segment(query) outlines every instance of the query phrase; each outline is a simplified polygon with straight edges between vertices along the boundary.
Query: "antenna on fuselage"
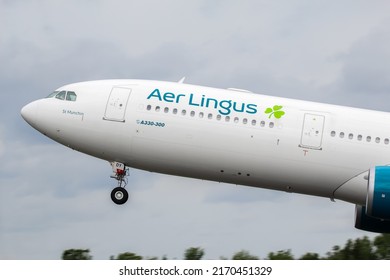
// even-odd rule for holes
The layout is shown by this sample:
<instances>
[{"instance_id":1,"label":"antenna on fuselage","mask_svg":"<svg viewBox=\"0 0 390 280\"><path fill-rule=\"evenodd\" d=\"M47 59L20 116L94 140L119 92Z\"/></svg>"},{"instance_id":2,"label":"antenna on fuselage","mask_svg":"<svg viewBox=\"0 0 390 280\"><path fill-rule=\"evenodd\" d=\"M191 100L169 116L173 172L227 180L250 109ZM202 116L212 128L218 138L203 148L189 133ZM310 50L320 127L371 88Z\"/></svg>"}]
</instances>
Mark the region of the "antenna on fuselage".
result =
<instances>
[{"instance_id":1,"label":"antenna on fuselage","mask_svg":"<svg viewBox=\"0 0 390 280\"><path fill-rule=\"evenodd\" d=\"M186 77L183 77L177 82L181 84L185 82L184 81Z\"/></svg>"}]
</instances>

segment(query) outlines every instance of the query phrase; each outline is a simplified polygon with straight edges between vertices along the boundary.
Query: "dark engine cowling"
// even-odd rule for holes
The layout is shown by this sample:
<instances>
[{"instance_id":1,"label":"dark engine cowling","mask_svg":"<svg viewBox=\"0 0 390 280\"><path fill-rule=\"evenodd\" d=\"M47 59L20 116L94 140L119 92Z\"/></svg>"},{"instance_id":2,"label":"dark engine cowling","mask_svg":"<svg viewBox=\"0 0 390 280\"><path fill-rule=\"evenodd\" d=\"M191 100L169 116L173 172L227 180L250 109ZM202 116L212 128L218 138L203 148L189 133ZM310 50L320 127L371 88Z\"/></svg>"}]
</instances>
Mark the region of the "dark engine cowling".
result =
<instances>
[{"instance_id":1,"label":"dark engine cowling","mask_svg":"<svg viewBox=\"0 0 390 280\"><path fill-rule=\"evenodd\" d=\"M368 187L367 191L366 206L356 205L356 214L355 227L359 229L376 232L385 233L390 233L390 166L376 166L378 167L371 168L369 172Z\"/></svg>"},{"instance_id":2,"label":"dark engine cowling","mask_svg":"<svg viewBox=\"0 0 390 280\"><path fill-rule=\"evenodd\" d=\"M371 168L369 174L368 187L366 205L366 214L371 217L386 220L390 220L390 166L376 166L378 167Z\"/></svg>"},{"instance_id":3,"label":"dark engine cowling","mask_svg":"<svg viewBox=\"0 0 390 280\"><path fill-rule=\"evenodd\" d=\"M386 220L383 220L371 217L366 215L366 207L364 206L356 205L355 227L356 228L362 230L381 233L390 233L390 221Z\"/></svg>"}]
</instances>

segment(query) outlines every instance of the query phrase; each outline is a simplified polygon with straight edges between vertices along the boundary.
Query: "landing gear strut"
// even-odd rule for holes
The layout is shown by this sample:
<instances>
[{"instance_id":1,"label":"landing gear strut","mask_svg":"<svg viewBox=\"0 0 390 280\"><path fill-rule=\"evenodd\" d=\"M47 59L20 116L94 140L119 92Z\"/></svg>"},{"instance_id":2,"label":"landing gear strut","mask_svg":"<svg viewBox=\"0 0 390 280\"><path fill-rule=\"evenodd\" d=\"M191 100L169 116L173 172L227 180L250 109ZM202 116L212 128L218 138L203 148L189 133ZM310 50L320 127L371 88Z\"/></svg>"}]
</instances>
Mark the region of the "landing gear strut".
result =
<instances>
[{"instance_id":1,"label":"landing gear strut","mask_svg":"<svg viewBox=\"0 0 390 280\"><path fill-rule=\"evenodd\" d=\"M110 177L118 181L118 183L117 187L113 189L111 193L111 197L112 201L118 205L122 205L122 204L126 203L129 197L128 193L125 188L127 184L128 168L122 163L117 162L113 162L111 163L114 174Z\"/></svg>"}]
</instances>

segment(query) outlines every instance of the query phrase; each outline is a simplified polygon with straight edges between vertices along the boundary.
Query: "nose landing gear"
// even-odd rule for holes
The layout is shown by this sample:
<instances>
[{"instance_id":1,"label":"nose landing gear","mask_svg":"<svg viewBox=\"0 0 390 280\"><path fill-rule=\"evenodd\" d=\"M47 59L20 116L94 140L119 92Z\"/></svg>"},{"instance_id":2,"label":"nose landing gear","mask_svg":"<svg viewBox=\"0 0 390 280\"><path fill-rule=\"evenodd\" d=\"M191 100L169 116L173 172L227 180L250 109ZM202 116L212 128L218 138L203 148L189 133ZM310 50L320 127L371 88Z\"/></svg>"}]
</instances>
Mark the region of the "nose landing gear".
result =
<instances>
[{"instance_id":1,"label":"nose landing gear","mask_svg":"<svg viewBox=\"0 0 390 280\"><path fill-rule=\"evenodd\" d=\"M111 163L114 174L115 175L111 175L111 178L115 179L119 182L118 183L117 187L112 190L111 194L111 198L114 203L118 205L122 205L122 204L126 203L129 197L127 190L125 188L128 182L127 178L128 174L128 168L122 163L117 162L113 162Z\"/></svg>"}]
</instances>

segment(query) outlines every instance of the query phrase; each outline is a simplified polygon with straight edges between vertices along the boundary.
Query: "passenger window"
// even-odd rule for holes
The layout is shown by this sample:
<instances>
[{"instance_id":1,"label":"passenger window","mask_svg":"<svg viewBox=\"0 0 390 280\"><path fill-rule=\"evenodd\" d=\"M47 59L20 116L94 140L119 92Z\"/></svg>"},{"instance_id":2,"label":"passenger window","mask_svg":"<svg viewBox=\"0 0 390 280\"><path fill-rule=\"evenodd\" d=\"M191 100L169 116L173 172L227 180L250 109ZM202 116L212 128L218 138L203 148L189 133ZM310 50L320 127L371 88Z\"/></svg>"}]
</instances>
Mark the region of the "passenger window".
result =
<instances>
[{"instance_id":1,"label":"passenger window","mask_svg":"<svg viewBox=\"0 0 390 280\"><path fill-rule=\"evenodd\" d=\"M336 133L335 131L331 131L331 136L334 137L335 137Z\"/></svg>"},{"instance_id":2,"label":"passenger window","mask_svg":"<svg viewBox=\"0 0 390 280\"><path fill-rule=\"evenodd\" d=\"M55 96L57 99L64 100L66 95L66 91L62 91L60 92Z\"/></svg>"},{"instance_id":3,"label":"passenger window","mask_svg":"<svg viewBox=\"0 0 390 280\"><path fill-rule=\"evenodd\" d=\"M256 120L252 120L251 124L254 126L256 125Z\"/></svg>"},{"instance_id":4,"label":"passenger window","mask_svg":"<svg viewBox=\"0 0 390 280\"><path fill-rule=\"evenodd\" d=\"M158 112L160 111L160 106L156 106L155 111Z\"/></svg>"},{"instance_id":5,"label":"passenger window","mask_svg":"<svg viewBox=\"0 0 390 280\"><path fill-rule=\"evenodd\" d=\"M208 115L208 119L212 119L213 116L210 112Z\"/></svg>"},{"instance_id":6,"label":"passenger window","mask_svg":"<svg viewBox=\"0 0 390 280\"><path fill-rule=\"evenodd\" d=\"M76 96L75 92L71 91L68 91L66 96L66 100L69 101L76 101L77 95Z\"/></svg>"},{"instance_id":7,"label":"passenger window","mask_svg":"<svg viewBox=\"0 0 390 280\"><path fill-rule=\"evenodd\" d=\"M375 141L376 143L380 143L380 138L378 137L376 137Z\"/></svg>"},{"instance_id":8,"label":"passenger window","mask_svg":"<svg viewBox=\"0 0 390 280\"><path fill-rule=\"evenodd\" d=\"M366 140L368 141L366 142L371 142L371 136L367 136Z\"/></svg>"},{"instance_id":9,"label":"passenger window","mask_svg":"<svg viewBox=\"0 0 390 280\"><path fill-rule=\"evenodd\" d=\"M272 122L270 122L269 125L270 128L273 128L274 127L274 123Z\"/></svg>"},{"instance_id":10,"label":"passenger window","mask_svg":"<svg viewBox=\"0 0 390 280\"><path fill-rule=\"evenodd\" d=\"M339 136L341 137L339 138L344 138L345 134L344 132L340 132Z\"/></svg>"},{"instance_id":11,"label":"passenger window","mask_svg":"<svg viewBox=\"0 0 390 280\"><path fill-rule=\"evenodd\" d=\"M363 137L362 135L358 135L358 138L357 136L358 141L361 141Z\"/></svg>"},{"instance_id":12,"label":"passenger window","mask_svg":"<svg viewBox=\"0 0 390 280\"><path fill-rule=\"evenodd\" d=\"M351 141L353 138L353 134L351 132L348 137Z\"/></svg>"},{"instance_id":13,"label":"passenger window","mask_svg":"<svg viewBox=\"0 0 390 280\"><path fill-rule=\"evenodd\" d=\"M148 105L147 108L148 111L150 111L152 107L151 105Z\"/></svg>"},{"instance_id":14,"label":"passenger window","mask_svg":"<svg viewBox=\"0 0 390 280\"><path fill-rule=\"evenodd\" d=\"M173 114L177 114L178 110L179 109L175 108L173 110Z\"/></svg>"},{"instance_id":15,"label":"passenger window","mask_svg":"<svg viewBox=\"0 0 390 280\"><path fill-rule=\"evenodd\" d=\"M226 116L225 119L226 122L229 122L230 120L230 116Z\"/></svg>"},{"instance_id":16,"label":"passenger window","mask_svg":"<svg viewBox=\"0 0 390 280\"><path fill-rule=\"evenodd\" d=\"M199 118L203 118L204 117L204 113L203 112L199 112Z\"/></svg>"},{"instance_id":17,"label":"passenger window","mask_svg":"<svg viewBox=\"0 0 390 280\"><path fill-rule=\"evenodd\" d=\"M387 146L389 144L389 140L390 139L386 138L385 137L384 142Z\"/></svg>"},{"instance_id":18,"label":"passenger window","mask_svg":"<svg viewBox=\"0 0 390 280\"><path fill-rule=\"evenodd\" d=\"M261 121L260 124L261 127L264 127L265 125L265 121Z\"/></svg>"},{"instance_id":19,"label":"passenger window","mask_svg":"<svg viewBox=\"0 0 390 280\"><path fill-rule=\"evenodd\" d=\"M217 120L221 120L221 115L218 114L217 116Z\"/></svg>"},{"instance_id":20,"label":"passenger window","mask_svg":"<svg viewBox=\"0 0 390 280\"><path fill-rule=\"evenodd\" d=\"M169 112L169 108L167 107L164 108L164 113L168 113Z\"/></svg>"},{"instance_id":21,"label":"passenger window","mask_svg":"<svg viewBox=\"0 0 390 280\"><path fill-rule=\"evenodd\" d=\"M237 117L235 117L234 120L235 123L238 123L239 122L239 118Z\"/></svg>"},{"instance_id":22,"label":"passenger window","mask_svg":"<svg viewBox=\"0 0 390 280\"><path fill-rule=\"evenodd\" d=\"M243 120L243 124L247 124L248 121L247 118L244 118Z\"/></svg>"},{"instance_id":23,"label":"passenger window","mask_svg":"<svg viewBox=\"0 0 390 280\"><path fill-rule=\"evenodd\" d=\"M191 111L190 116L193 117L195 116L195 111Z\"/></svg>"},{"instance_id":24,"label":"passenger window","mask_svg":"<svg viewBox=\"0 0 390 280\"><path fill-rule=\"evenodd\" d=\"M186 110L183 109L181 113L184 117L186 114Z\"/></svg>"}]
</instances>

